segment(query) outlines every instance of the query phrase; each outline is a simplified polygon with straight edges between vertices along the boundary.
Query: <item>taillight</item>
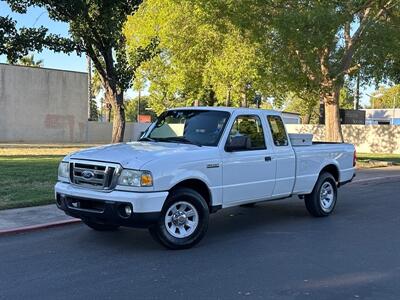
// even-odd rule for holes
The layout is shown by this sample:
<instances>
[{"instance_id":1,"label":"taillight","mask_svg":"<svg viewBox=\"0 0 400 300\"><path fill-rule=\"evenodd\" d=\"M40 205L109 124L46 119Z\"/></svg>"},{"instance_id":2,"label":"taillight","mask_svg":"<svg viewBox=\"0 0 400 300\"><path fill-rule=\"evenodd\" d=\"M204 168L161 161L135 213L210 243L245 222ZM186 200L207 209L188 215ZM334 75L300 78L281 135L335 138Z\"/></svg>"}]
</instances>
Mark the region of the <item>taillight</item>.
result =
<instances>
[{"instance_id":1,"label":"taillight","mask_svg":"<svg viewBox=\"0 0 400 300\"><path fill-rule=\"evenodd\" d=\"M353 167L357 166L356 165L357 158L356 151L357 150L354 150L353 159Z\"/></svg>"}]
</instances>

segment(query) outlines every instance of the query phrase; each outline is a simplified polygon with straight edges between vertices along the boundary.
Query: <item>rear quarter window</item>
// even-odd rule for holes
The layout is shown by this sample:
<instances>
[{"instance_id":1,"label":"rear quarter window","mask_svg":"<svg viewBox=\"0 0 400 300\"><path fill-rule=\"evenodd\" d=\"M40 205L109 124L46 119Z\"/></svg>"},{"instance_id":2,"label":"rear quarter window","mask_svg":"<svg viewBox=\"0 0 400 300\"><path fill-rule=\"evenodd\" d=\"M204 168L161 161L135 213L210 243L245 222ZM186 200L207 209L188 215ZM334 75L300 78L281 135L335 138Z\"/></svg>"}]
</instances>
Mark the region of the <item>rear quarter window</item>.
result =
<instances>
[{"instance_id":1,"label":"rear quarter window","mask_svg":"<svg viewBox=\"0 0 400 300\"><path fill-rule=\"evenodd\" d=\"M288 139L283 121L282 121L281 117L277 116L269 115L267 118L275 146L288 146Z\"/></svg>"}]
</instances>

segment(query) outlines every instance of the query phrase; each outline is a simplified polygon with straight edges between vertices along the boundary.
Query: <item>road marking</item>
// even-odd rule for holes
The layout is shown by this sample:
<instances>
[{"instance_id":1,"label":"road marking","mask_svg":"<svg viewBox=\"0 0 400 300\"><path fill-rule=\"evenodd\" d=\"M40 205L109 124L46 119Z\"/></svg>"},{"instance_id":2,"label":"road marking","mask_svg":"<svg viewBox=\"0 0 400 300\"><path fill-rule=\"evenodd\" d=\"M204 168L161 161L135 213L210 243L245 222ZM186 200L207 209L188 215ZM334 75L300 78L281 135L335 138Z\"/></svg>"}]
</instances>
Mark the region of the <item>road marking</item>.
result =
<instances>
[{"instance_id":1,"label":"road marking","mask_svg":"<svg viewBox=\"0 0 400 300\"><path fill-rule=\"evenodd\" d=\"M400 179L400 175L394 175L390 176L384 176L369 178L362 179L353 181L352 183L358 183L363 182L374 181L384 179L390 179L399 177Z\"/></svg>"}]
</instances>

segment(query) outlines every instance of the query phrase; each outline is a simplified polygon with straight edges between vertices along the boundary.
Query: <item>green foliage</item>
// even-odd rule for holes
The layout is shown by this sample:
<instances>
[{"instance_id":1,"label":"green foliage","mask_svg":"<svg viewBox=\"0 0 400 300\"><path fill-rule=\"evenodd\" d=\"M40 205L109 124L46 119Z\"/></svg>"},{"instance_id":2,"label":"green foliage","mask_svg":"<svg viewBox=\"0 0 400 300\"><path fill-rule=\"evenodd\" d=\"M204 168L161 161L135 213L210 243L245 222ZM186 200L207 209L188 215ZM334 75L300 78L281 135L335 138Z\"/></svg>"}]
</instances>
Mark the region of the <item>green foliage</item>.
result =
<instances>
[{"instance_id":1,"label":"green foliage","mask_svg":"<svg viewBox=\"0 0 400 300\"><path fill-rule=\"evenodd\" d=\"M286 98L281 108L285 111L290 112L296 112L300 114L302 119L303 123L308 124L317 124L319 119L319 99L317 95L311 94L303 94L299 96L294 93L288 93Z\"/></svg>"},{"instance_id":2,"label":"green foliage","mask_svg":"<svg viewBox=\"0 0 400 300\"><path fill-rule=\"evenodd\" d=\"M346 80L344 85L342 89L340 90L339 101L339 107L342 109L354 109L354 100L355 102L354 88L350 81L348 80Z\"/></svg>"},{"instance_id":3,"label":"green foliage","mask_svg":"<svg viewBox=\"0 0 400 300\"><path fill-rule=\"evenodd\" d=\"M49 30L43 27L35 28L29 28L23 27L17 30L16 22L12 19L10 17L0 16L0 55L6 55L9 62L14 63L23 57L28 55L29 52L34 51L42 51L44 47L57 51L63 49L67 51L71 51L75 49L75 46L73 42L57 35L47 33Z\"/></svg>"},{"instance_id":4,"label":"green foliage","mask_svg":"<svg viewBox=\"0 0 400 300\"><path fill-rule=\"evenodd\" d=\"M89 103L90 107L90 116L89 120L92 121L98 121L99 117L99 113L97 105L95 98L92 98Z\"/></svg>"},{"instance_id":5,"label":"green foliage","mask_svg":"<svg viewBox=\"0 0 400 300\"><path fill-rule=\"evenodd\" d=\"M18 64L21 65L35 67L42 67L43 65L43 60L40 59L40 60L35 61L34 54L30 54L32 55L22 57L18 60Z\"/></svg>"},{"instance_id":6,"label":"green foliage","mask_svg":"<svg viewBox=\"0 0 400 300\"><path fill-rule=\"evenodd\" d=\"M150 82L149 90L150 94L149 105L157 112L173 106L192 105L196 103L207 105L224 104L228 99L230 105L239 106L244 99L252 99L256 90L260 85L260 71L264 65L257 52L257 44L253 43L239 30L224 21L210 19L203 9L190 1L182 0L146 0L135 15L129 18L124 31L127 41L128 53L135 53L135 49L148 43L151 39L158 38L159 42L159 53L154 59L143 64L139 71L142 77Z\"/></svg>"},{"instance_id":7,"label":"green foliage","mask_svg":"<svg viewBox=\"0 0 400 300\"><path fill-rule=\"evenodd\" d=\"M301 1L276 0L270 1L256 0L252 1L246 0L193 0L210 14L210 18L224 18L262 46L262 54L270 64L266 70L267 80L270 84L272 95L278 98L285 94L284 89L297 95L311 93L318 94L325 104L326 139L333 141L339 141L343 139L340 128L340 123L338 111L340 92L345 82L345 75L350 76L358 71L365 82L373 79L389 79L396 74L396 65L398 76L400 52L398 50L400 35L398 34L400 9L400 2L391 0L379 1L367 1L351 0L333 1L323 0Z\"/></svg>"},{"instance_id":8,"label":"green foliage","mask_svg":"<svg viewBox=\"0 0 400 300\"><path fill-rule=\"evenodd\" d=\"M126 118L128 122L137 122L138 110L138 104L139 98L135 96L135 98L128 100L125 102L126 112ZM151 115L153 121L154 118L155 120L156 115L153 111L147 110L149 102L149 100L148 96L144 96L140 97L140 113L142 115Z\"/></svg>"},{"instance_id":9,"label":"green foliage","mask_svg":"<svg viewBox=\"0 0 400 300\"><path fill-rule=\"evenodd\" d=\"M389 109L394 107L396 108L400 108L400 85L396 85L389 88L382 87L376 91L371 99L371 108L382 109Z\"/></svg>"}]
</instances>

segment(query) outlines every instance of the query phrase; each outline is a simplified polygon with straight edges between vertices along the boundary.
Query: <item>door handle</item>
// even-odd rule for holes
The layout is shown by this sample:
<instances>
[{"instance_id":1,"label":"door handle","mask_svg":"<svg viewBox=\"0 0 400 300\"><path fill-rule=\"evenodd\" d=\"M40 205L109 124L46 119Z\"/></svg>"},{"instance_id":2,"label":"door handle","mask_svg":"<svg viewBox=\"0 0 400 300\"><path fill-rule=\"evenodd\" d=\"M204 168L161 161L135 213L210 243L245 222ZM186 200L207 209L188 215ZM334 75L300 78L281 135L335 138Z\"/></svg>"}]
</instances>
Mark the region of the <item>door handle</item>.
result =
<instances>
[{"instance_id":1,"label":"door handle","mask_svg":"<svg viewBox=\"0 0 400 300\"><path fill-rule=\"evenodd\" d=\"M266 162L269 162L273 159L269 156L266 156L265 159Z\"/></svg>"}]
</instances>

